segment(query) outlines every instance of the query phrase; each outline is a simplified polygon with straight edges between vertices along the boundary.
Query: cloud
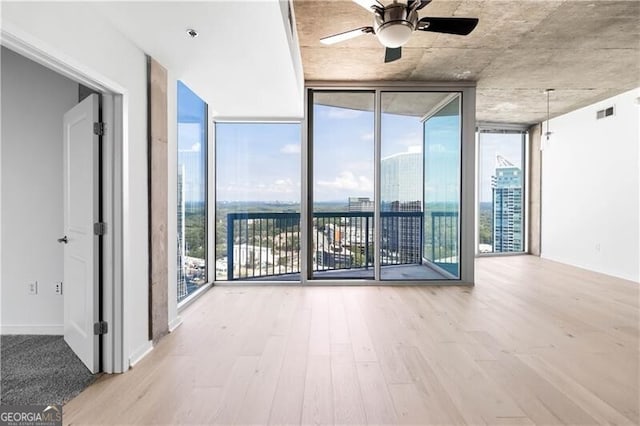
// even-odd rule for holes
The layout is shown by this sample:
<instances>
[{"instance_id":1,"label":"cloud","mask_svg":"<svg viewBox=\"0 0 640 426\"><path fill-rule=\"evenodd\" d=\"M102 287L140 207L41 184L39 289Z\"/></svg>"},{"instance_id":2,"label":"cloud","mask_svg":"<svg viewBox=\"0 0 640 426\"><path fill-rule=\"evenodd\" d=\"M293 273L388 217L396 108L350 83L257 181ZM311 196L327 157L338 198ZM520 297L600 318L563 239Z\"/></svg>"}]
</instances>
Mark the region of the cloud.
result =
<instances>
[{"instance_id":1,"label":"cloud","mask_svg":"<svg viewBox=\"0 0 640 426\"><path fill-rule=\"evenodd\" d=\"M374 133L372 132L366 132L362 134L361 135L361 140L367 141L375 139L374 138Z\"/></svg>"},{"instance_id":2,"label":"cloud","mask_svg":"<svg viewBox=\"0 0 640 426\"><path fill-rule=\"evenodd\" d=\"M191 144L188 149L179 149L178 152L181 153L188 153L193 152L197 153L201 152L201 150L202 144L199 142L198 142Z\"/></svg>"},{"instance_id":3,"label":"cloud","mask_svg":"<svg viewBox=\"0 0 640 426\"><path fill-rule=\"evenodd\" d=\"M281 153L288 154L297 154L301 152L301 149L300 144L285 144L280 150Z\"/></svg>"},{"instance_id":4,"label":"cloud","mask_svg":"<svg viewBox=\"0 0 640 426\"><path fill-rule=\"evenodd\" d=\"M373 157L368 160L356 161L349 161L342 164L342 168L367 176L373 176L374 170Z\"/></svg>"},{"instance_id":5,"label":"cloud","mask_svg":"<svg viewBox=\"0 0 640 426\"><path fill-rule=\"evenodd\" d=\"M300 183L287 178L288 179L278 179L268 186L266 190L270 193L277 194L284 194L299 193L300 187Z\"/></svg>"},{"instance_id":6,"label":"cloud","mask_svg":"<svg viewBox=\"0 0 640 426\"><path fill-rule=\"evenodd\" d=\"M253 194L252 196L259 194L265 195L265 193L276 194L280 194L299 193L300 187L300 182L295 182L289 178L284 179L280 179L270 182L262 182L258 183L246 182L235 182L219 188L222 192L230 193Z\"/></svg>"},{"instance_id":7,"label":"cloud","mask_svg":"<svg viewBox=\"0 0 640 426\"><path fill-rule=\"evenodd\" d=\"M179 151L184 152L199 152L201 148L201 142L202 132L200 124L196 123L178 123L178 141Z\"/></svg>"},{"instance_id":8,"label":"cloud","mask_svg":"<svg viewBox=\"0 0 640 426\"><path fill-rule=\"evenodd\" d=\"M289 178L278 179L268 182L262 182L258 183L246 181L232 183L218 188L218 195L219 199L228 200L263 201L287 201L294 202L299 200L300 190L301 186L299 181L295 181Z\"/></svg>"},{"instance_id":9,"label":"cloud","mask_svg":"<svg viewBox=\"0 0 640 426\"><path fill-rule=\"evenodd\" d=\"M336 190L367 191L373 191L373 182L365 176L356 176L352 171L343 171L331 181L325 181L321 180L317 182L319 186Z\"/></svg>"},{"instance_id":10,"label":"cloud","mask_svg":"<svg viewBox=\"0 0 640 426\"><path fill-rule=\"evenodd\" d=\"M352 109L334 107L328 110L327 115L329 118L340 119L351 119L356 118L362 115L363 111Z\"/></svg>"},{"instance_id":11,"label":"cloud","mask_svg":"<svg viewBox=\"0 0 640 426\"><path fill-rule=\"evenodd\" d=\"M422 145L423 142L422 137L422 133L415 132L411 132L401 136L390 142L394 144L405 146L409 146Z\"/></svg>"}]
</instances>

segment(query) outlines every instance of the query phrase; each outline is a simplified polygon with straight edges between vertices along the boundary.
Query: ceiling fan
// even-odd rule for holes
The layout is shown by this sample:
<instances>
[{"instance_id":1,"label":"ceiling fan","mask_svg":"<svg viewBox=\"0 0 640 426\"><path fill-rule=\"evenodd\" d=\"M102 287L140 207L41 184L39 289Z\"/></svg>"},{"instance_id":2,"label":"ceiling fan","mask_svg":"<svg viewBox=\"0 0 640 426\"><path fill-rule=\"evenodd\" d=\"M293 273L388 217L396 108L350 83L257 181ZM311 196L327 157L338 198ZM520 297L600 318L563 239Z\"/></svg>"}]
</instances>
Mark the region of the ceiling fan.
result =
<instances>
[{"instance_id":1,"label":"ceiling fan","mask_svg":"<svg viewBox=\"0 0 640 426\"><path fill-rule=\"evenodd\" d=\"M417 11L428 5L433 0L407 0L401 3L396 0L385 6L378 0L351 0L373 13L374 17L373 26L367 26L325 37L320 40L322 44L332 44L354 38L364 34L374 34L385 48L385 63L391 62L401 58L401 48L409 39L414 30L461 35L467 35L472 32L478 23L478 18L440 17L426 17L419 19Z\"/></svg>"}]
</instances>

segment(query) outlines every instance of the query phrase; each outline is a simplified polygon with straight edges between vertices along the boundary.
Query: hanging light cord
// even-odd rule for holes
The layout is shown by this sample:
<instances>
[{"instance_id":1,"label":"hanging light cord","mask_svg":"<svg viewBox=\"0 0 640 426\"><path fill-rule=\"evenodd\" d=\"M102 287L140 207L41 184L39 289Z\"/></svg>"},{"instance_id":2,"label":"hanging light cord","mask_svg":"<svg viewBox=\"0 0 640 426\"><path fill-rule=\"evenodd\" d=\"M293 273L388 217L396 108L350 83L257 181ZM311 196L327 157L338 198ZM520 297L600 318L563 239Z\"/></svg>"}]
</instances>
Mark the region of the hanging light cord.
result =
<instances>
[{"instance_id":1,"label":"hanging light cord","mask_svg":"<svg viewBox=\"0 0 640 426\"><path fill-rule=\"evenodd\" d=\"M551 133L549 129L550 121L550 93L555 89L548 89L546 90L547 98L547 132L545 133L546 137L546 140L549 141Z\"/></svg>"}]
</instances>

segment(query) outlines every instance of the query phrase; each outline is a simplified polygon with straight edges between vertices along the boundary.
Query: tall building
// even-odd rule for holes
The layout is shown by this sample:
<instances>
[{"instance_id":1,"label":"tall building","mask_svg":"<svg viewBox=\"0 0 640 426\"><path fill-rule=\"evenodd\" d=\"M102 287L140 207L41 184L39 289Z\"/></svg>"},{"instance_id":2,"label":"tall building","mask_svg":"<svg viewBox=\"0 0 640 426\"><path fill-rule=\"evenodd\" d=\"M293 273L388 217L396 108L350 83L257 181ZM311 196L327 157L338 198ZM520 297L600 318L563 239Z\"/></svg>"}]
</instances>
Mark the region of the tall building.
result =
<instances>
[{"instance_id":1,"label":"tall building","mask_svg":"<svg viewBox=\"0 0 640 426\"><path fill-rule=\"evenodd\" d=\"M383 250L383 264L398 264L421 263L422 251L421 242L422 231L419 218L413 217L404 217L402 212L422 212L423 194L423 160L421 151L411 151L399 153L383 158L381 162L381 206L383 212L397 212L397 214L383 215L381 227Z\"/></svg>"},{"instance_id":2,"label":"tall building","mask_svg":"<svg viewBox=\"0 0 640 426\"><path fill-rule=\"evenodd\" d=\"M177 296L179 301L183 299L188 295L185 270L186 254L185 213L185 199L184 176L184 171L185 165L178 166L177 193L178 197L177 204L177 242L178 246L177 251Z\"/></svg>"},{"instance_id":3,"label":"tall building","mask_svg":"<svg viewBox=\"0 0 640 426\"><path fill-rule=\"evenodd\" d=\"M523 250L523 201L522 174L521 170L501 155L497 155L495 174L492 178L493 208L493 252L518 252Z\"/></svg>"},{"instance_id":4,"label":"tall building","mask_svg":"<svg viewBox=\"0 0 640 426\"><path fill-rule=\"evenodd\" d=\"M418 201L422 201L423 162L421 152L408 151L408 152L399 153L383 158L381 162L381 191L382 209L385 210L385 204L395 202L404 203Z\"/></svg>"},{"instance_id":5,"label":"tall building","mask_svg":"<svg viewBox=\"0 0 640 426\"><path fill-rule=\"evenodd\" d=\"M370 212L374 211L374 204L372 200L368 197L349 197L348 202L348 212Z\"/></svg>"}]
</instances>

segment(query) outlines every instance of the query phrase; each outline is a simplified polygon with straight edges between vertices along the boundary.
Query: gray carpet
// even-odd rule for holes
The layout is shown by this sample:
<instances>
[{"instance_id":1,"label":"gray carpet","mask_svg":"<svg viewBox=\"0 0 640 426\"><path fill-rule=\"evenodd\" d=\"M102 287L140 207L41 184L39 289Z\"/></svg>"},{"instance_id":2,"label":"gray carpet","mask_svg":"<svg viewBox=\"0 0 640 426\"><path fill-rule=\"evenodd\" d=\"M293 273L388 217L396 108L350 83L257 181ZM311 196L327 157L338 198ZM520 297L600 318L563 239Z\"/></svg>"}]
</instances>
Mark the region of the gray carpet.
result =
<instances>
[{"instance_id":1,"label":"gray carpet","mask_svg":"<svg viewBox=\"0 0 640 426\"><path fill-rule=\"evenodd\" d=\"M0 341L0 404L7 405L40 404L63 404L78 394L96 379L97 375L93 375L77 357L64 341L63 336L43 336L3 335Z\"/></svg>"}]
</instances>

